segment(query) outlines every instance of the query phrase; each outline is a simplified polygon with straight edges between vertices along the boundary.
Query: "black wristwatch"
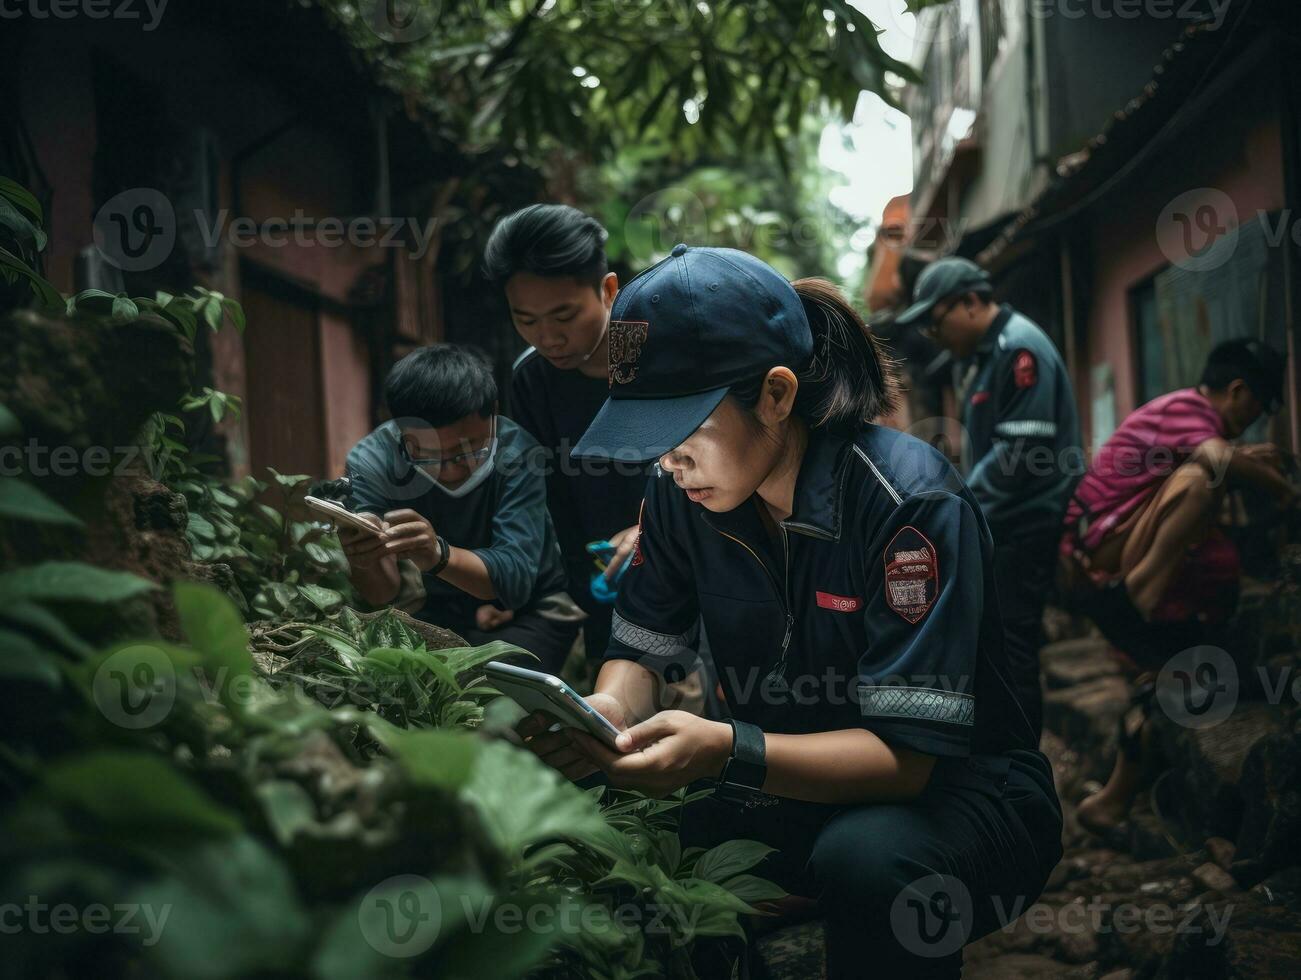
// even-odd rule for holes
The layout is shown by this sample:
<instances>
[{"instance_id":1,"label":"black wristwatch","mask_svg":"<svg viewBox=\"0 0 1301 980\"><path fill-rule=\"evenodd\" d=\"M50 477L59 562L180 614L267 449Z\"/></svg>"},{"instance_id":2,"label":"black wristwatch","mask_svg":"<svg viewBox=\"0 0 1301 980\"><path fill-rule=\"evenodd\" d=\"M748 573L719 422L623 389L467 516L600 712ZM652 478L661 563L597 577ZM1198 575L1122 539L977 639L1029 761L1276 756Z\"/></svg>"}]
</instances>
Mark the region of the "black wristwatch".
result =
<instances>
[{"instance_id":1,"label":"black wristwatch","mask_svg":"<svg viewBox=\"0 0 1301 980\"><path fill-rule=\"evenodd\" d=\"M436 564L430 568L429 573L436 576L446 567L450 560L451 545L442 536L436 534L436 541L440 548L441 556Z\"/></svg>"},{"instance_id":2,"label":"black wristwatch","mask_svg":"<svg viewBox=\"0 0 1301 980\"><path fill-rule=\"evenodd\" d=\"M717 798L749 807L766 806L776 803L778 798L761 792L767 771L764 733L755 725L734 719L727 719L733 730L733 741L731 754L725 765L716 785L715 794Z\"/></svg>"}]
</instances>

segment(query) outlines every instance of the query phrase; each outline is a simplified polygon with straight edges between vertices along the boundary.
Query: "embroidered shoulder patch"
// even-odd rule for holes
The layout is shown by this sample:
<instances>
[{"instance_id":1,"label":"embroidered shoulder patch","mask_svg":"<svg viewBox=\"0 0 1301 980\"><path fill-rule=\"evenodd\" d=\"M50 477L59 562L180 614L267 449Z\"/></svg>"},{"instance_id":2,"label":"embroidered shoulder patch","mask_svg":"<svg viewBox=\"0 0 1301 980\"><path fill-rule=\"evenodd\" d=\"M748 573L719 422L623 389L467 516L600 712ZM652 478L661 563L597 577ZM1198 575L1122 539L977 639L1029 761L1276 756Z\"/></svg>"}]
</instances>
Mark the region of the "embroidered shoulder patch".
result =
<instances>
[{"instance_id":1,"label":"embroidered shoulder patch","mask_svg":"<svg viewBox=\"0 0 1301 980\"><path fill-rule=\"evenodd\" d=\"M608 368L610 388L617 384L627 384L635 380L640 353L647 336L649 323L640 321L619 321L611 320L609 324Z\"/></svg>"},{"instance_id":2,"label":"embroidered shoulder patch","mask_svg":"<svg viewBox=\"0 0 1301 980\"><path fill-rule=\"evenodd\" d=\"M908 525L899 530L886 548L884 554L886 600L890 608L911 624L916 624L927 614L937 598L939 574L937 552L928 538L913 526Z\"/></svg>"},{"instance_id":3,"label":"embroidered shoulder patch","mask_svg":"<svg viewBox=\"0 0 1301 980\"><path fill-rule=\"evenodd\" d=\"M1022 350L1017 355L1014 362L1014 383L1017 388L1026 388L1031 387L1037 382L1037 365L1036 360L1032 352L1028 350Z\"/></svg>"}]
</instances>

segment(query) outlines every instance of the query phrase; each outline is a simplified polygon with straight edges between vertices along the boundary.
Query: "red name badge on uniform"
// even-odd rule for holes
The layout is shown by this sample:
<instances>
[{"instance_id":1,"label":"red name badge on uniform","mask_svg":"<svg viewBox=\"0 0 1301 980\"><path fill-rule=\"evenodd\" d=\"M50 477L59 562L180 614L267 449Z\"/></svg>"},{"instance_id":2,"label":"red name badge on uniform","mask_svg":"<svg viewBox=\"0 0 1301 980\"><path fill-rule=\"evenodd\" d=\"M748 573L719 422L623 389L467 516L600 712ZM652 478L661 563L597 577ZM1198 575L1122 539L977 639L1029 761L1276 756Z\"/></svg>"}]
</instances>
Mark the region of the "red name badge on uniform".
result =
<instances>
[{"instance_id":1,"label":"red name badge on uniform","mask_svg":"<svg viewBox=\"0 0 1301 980\"><path fill-rule=\"evenodd\" d=\"M936 550L927 537L909 524L898 531L884 552L886 601L889 607L911 624L919 622L933 606L938 594L938 559Z\"/></svg>"},{"instance_id":2,"label":"red name badge on uniform","mask_svg":"<svg viewBox=\"0 0 1301 980\"><path fill-rule=\"evenodd\" d=\"M854 612L862 608L862 600L858 597L846 597L822 591L815 591L816 604L822 608L840 612Z\"/></svg>"}]
</instances>

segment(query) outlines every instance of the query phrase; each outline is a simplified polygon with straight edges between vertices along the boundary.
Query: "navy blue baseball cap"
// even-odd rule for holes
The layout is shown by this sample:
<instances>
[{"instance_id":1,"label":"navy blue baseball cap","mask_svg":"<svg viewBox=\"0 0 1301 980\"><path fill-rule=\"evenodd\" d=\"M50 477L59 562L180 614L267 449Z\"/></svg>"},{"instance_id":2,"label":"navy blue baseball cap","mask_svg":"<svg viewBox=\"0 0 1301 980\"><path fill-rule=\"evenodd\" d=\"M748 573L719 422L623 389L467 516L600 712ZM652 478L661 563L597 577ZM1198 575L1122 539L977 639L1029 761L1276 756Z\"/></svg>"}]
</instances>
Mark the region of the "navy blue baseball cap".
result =
<instances>
[{"instance_id":1,"label":"navy blue baseball cap","mask_svg":"<svg viewBox=\"0 0 1301 980\"><path fill-rule=\"evenodd\" d=\"M609 322L609 397L570 456L643 462L658 458L681 444L706 420L734 385L752 382L778 364L798 371L811 356L813 340L803 305L791 284L767 263L739 250L678 244L667 258L640 274L618 293Z\"/></svg>"}]
</instances>

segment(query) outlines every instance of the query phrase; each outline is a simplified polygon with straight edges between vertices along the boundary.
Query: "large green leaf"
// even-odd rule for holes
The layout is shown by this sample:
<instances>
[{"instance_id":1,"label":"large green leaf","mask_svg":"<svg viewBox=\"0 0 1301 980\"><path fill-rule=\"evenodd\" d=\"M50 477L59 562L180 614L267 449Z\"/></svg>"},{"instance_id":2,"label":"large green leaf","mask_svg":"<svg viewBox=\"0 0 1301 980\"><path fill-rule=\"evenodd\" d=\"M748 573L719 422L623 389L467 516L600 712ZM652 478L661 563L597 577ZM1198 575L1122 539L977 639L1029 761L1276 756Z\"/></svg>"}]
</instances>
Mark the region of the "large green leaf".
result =
<instances>
[{"instance_id":1,"label":"large green leaf","mask_svg":"<svg viewBox=\"0 0 1301 980\"><path fill-rule=\"evenodd\" d=\"M123 601L156 587L152 582L130 573L108 570L80 562L48 561L39 564L0 573L0 605L24 599L64 601L82 601L108 603Z\"/></svg>"},{"instance_id":2,"label":"large green leaf","mask_svg":"<svg viewBox=\"0 0 1301 980\"><path fill-rule=\"evenodd\" d=\"M187 847L169 863L173 873L141 887L129 898L138 906L170 911L157 942L144 951L152 965L143 975L215 980L255 976L300 975L313 926L301 903L291 877L281 860L255 839L243 834L225 841Z\"/></svg>"},{"instance_id":3,"label":"large green leaf","mask_svg":"<svg viewBox=\"0 0 1301 980\"><path fill-rule=\"evenodd\" d=\"M385 745L396 757L412 781L418 785L446 790L459 790L466 785L485 745L473 735L449 731L424 730L420 731L406 731L384 738Z\"/></svg>"},{"instance_id":4,"label":"large green leaf","mask_svg":"<svg viewBox=\"0 0 1301 980\"><path fill-rule=\"evenodd\" d=\"M694 876L709 882L718 883L750 869L775 849L767 845L753 840L728 840L709 850L700 856L694 868Z\"/></svg>"},{"instance_id":5,"label":"large green leaf","mask_svg":"<svg viewBox=\"0 0 1301 980\"><path fill-rule=\"evenodd\" d=\"M7 680L19 680L34 681L48 687L55 688L59 686L61 677L57 664L52 656L23 635L0 627L0 676Z\"/></svg>"},{"instance_id":6,"label":"large green leaf","mask_svg":"<svg viewBox=\"0 0 1301 980\"><path fill-rule=\"evenodd\" d=\"M104 828L112 828L116 835L148 840L156 833L208 836L234 834L239 825L235 816L214 802L169 761L154 753L118 750L103 750L86 753L51 765L46 771L42 787L56 801L91 815Z\"/></svg>"},{"instance_id":7,"label":"large green leaf","mask_svg":"<svg viewBox=\"0 0 1301 980\"><path fill-rule=\"evenodd\" d=\"M83 657L91 656L93 648L76 634L67 624L51 611L40 605L29 600L20 600L0 606L0 618L26 628L29 632L35 631L54 641L70 652Z\"/></svg>"},{"instance_id":8,"label":"large green leaf","mask_svg":"<svg viewBox=\"0 0 1301 980\"><path fill-rule=\"evenodd\" d=\"M0 405L0 438L9 438L17 435L21 433L22 429L21 423L15 414L4 405Z\"/></svg>"},{"instance_id":9,"label":"large green leaf","mask_svg":"<svg viewBox=\"0 0 1301 980\"><path fill-rule=\"evenodd\" d=\"M530 845L557 838L583 839L602 832L606 824L594 799L525 750L500 740L485 743L479 750L471 775L462 792L463 797L476 807L486 829L501 849L510 854L519 855Z\"/></svg>"},{"instance_id":10,"label":"large green leaf","mask_svg":"<svg viewBox=\"0 0 1301 980\"><path fill-rule=\"evenodd\" d=\"M0 176L0 196L6 198L21 210L25 211L34 222L39 225L43 224L43 211L39 202L33 194L20 184L10 178Z\"/></svg>"},{"instance_id":11,"label":"large green leaf","mask_svg":"<svg viewBox=\"0 0 1301 980\"><path fill-rule=\"evenodd\" d=\"M213 586L188 582L178 582L172 589L180 622L189 642L205 655L210 665L218 669L225 667L235 675L245 675L252 671L252 660L248 648L248 636L242 616L226 596Z\"/></svg>"},{"instance_id":12,"label":"large green leaf","mask_svg":"<svg viewBox=\"0 0 1301 980\"><path fill-rule=\"evenodd\" d=\"M33 485L17 478L0 476L0 516L26 521L74 526L81 526L80 520Z\"/></svg>"}]
</instances>

